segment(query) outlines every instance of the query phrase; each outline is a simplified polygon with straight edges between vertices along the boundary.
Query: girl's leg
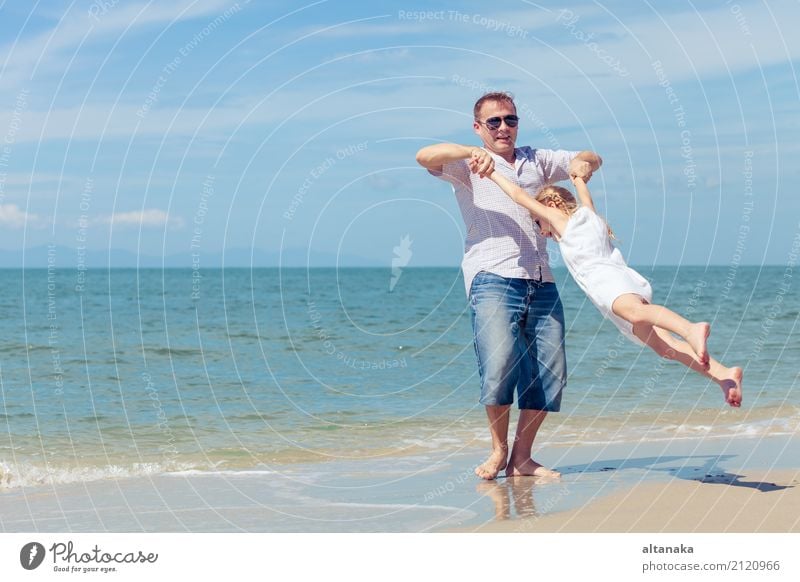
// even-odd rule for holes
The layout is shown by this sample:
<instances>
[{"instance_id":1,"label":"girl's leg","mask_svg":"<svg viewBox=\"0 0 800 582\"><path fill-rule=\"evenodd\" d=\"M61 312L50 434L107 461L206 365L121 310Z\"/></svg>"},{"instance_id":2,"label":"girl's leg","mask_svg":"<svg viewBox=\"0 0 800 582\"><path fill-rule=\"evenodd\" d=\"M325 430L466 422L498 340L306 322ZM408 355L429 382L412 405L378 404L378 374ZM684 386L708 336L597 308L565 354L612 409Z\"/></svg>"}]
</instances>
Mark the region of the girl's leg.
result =
<instances>
[{"instance_id":1,"label":"girl's leg","mask_svg":"<svg viewBox=\"0 0 800 582\"><path fill-rule=\"evenodd\" d=\"M663 306L647 303L645 299L635 294L622 294L612 304L612 312L634 325L647 324L671 331L683 337L696 355L697 363L708 367L709 357L707 350L707 339L710 332L710 325L706 322L692 323L676 313Z\"/></svg>"},{"instance_id":2,"label":"girl's leg","mask_svg":"<svg viewBox=\"0 0 800 582\"><path fill-rule=\"evenodd\" d=\"M667 330L646 323L634 325L633 332L639 339L656 352L659 356L677 361L718 384L722 390L726 402L733 407L740 407L742 398L742 369L738 367L728 368L713 358L709 358L709 364L705 366L699 364L694 357L694 351L689 344L672 336Z\"/></svg>"}]
</instances>

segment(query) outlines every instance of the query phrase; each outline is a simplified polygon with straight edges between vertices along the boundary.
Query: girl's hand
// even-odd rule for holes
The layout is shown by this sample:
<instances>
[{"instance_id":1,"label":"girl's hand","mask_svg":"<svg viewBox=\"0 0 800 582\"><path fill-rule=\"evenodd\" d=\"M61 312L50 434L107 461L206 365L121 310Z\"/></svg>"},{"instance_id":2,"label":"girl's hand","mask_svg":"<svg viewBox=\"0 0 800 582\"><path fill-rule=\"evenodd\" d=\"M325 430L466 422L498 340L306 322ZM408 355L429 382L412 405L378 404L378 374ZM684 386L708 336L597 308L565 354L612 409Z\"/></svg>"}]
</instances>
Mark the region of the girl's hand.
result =
<instances>
[{"instance_id":1,"label":"girl's hand","mask_svg":"<svg viewBox=\"0 0 800 582\"><path fill-rule=\"evenodd\" d=\"M471 159L468 163L468 167L472 173L477 173L482 178L490 178L494 172L494 162L493 160L488 170L481 171L481 165L477 160Z\"/></svg>"},{"instance_id":2,"label":"girl's hand","mask_svg":"<svg viewBox=\"0 0 800 582\"><path fill-rule=\"evenodd\" d=\"M582 160L576 157L570 163L568 171L571 178L578 177L582 178L584 182L588 182L593 173L592 166L589 162Z\"/></svg>"},{"instance_id":3,"label":"girl's hand","mask_svg":"<svg viewBox=\"0 0 800 582\"><path fill-rule=\"evenodd\" d=\"M494 169L494 160L488 152L481 148L476 147L472 150L469 162L469 167L472 173L477 173L482 178L490 176Z\"/></svg>"}]
</instances>

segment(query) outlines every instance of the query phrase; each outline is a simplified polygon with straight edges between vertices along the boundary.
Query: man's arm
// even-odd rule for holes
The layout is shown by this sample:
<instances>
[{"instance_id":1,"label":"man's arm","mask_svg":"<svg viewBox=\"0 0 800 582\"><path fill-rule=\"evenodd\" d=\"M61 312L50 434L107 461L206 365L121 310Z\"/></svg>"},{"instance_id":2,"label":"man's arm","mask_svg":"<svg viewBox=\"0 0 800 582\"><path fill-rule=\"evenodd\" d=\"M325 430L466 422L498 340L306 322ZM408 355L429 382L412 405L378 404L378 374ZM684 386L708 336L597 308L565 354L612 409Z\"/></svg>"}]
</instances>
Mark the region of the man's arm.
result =
<instances>
[{"instance_id":1,"label":"man's arm","mask_svg":"<svg viewBox=\"0 0 800 582\"><path fill-rule=\"evenodd\" d=\"M601 157L595 153L590 151L582 151L575 156L571 161L569 167L569 175L580 177L587 183L595 171L599 169L603 162Z\"/></svg>"},{"instance_id":2,"label":"man's arm","mask_svg":"<svg viewBox=\"0 0 800 582\"><path fill-rule=\"evenodd\" d=\"M425 146L416 153L416 161L422 166L429 170L436 172L442 172L444 164L459 160L468 159L472 162L470 166L472 171L479 174L483 177L494 167L494 162L491 156L486 151L479 147L447 143Z\"/></svg>"}]
</instances>

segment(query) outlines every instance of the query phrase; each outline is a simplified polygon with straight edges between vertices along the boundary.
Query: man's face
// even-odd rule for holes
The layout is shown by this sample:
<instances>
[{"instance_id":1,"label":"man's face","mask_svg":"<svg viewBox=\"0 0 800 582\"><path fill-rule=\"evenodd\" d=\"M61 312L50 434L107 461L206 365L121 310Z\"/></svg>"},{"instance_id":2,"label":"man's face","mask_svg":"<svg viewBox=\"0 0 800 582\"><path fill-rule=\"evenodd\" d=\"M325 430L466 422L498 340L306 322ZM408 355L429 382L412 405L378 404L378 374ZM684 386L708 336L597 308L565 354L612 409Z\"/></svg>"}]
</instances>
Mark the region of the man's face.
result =
<instances>
[{"instance_id":1,"label":"man's face","mask_svg":"<svg viewBox=\"0 0 800 582\"><path fill-rule=\"evenodd\" d=\"M518 127L509 127L504 120L498 129L494 130L487 127L485 123L487 119L499 117L501 119L509 115L517 115L514 106L506 101L486 101L481 106L479 118L473 124L474 130L481 138L486 148L499 155L505 157L513 154L518 131Z\"/></svg>"}]
</instances>

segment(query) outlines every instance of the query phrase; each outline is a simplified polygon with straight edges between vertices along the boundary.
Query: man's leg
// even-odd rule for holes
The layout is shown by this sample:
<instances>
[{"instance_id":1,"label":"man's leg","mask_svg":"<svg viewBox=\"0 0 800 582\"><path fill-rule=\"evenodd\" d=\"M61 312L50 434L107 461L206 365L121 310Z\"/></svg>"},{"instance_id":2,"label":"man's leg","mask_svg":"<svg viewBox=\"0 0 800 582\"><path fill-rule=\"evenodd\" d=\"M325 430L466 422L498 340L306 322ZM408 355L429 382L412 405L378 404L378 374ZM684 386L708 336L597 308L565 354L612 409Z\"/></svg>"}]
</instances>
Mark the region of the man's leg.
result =
<instances>
[{"instance_id":1,"label":"man's leg","mask_svg":"<svg viewBox=\"0 0 800 582\"><path fill-rule=\"evenodd\" d=\"M521 410L514 443L506 470L506 477L519 476L560 477L560 473L545 467L531 458L533 444L539 429L547 414L546 411L525 409Z\"/></svg>"},{"instance_id":2,"label":"man's leg","mask_svg":"<svg viewBox=\"0 0 800 582\"><path fill-rule=\"evenodd\" d=\"M509 448L508 445L508 433L510 405L502 406L486 406L486 410L489 423L489 427L492 439L492 452L487 460L475 469L475 474L484 479L490 480L496 478L500 471L506 468Z\"/></svg>"},{"instance_id":3,"label":"man's leg","mask_svg":"<svg viewBox=\"0 0 800 582\"><path fill-rule=\"evenodd\" d=\"M526 357L521 368L521 386L527 381L519 396L520 417L506 472L506 476L526 476L559 477L560 473L546 468L531 458L533 444L548 411L556 411L560 409L561 394L566 382L566 359L564 351L564 320L563 309L555 283L546 283L538 286L531 283L532 294L524 325L524 333L520 339L526 342Z\"/></svg>"},{"instance_id":4,"label":"man's leg","mask_svg":"<svg viewBox=\"0 0 800 582\"><path fill-rule=\"evenodd\" d=\"M477 476L489 480L493 479L507 466L509 413L510 405L513 401L513 393L520 376L520 360L522 356L517 339L519 334L518 322L522 316L521 308L524 304L524 285L492 274L481 272L474 279L470 295L474 341L481 383L481 402L486 408L492 442L492 451L488 459L474 470Z\"/></svg>"}]
</instances>

